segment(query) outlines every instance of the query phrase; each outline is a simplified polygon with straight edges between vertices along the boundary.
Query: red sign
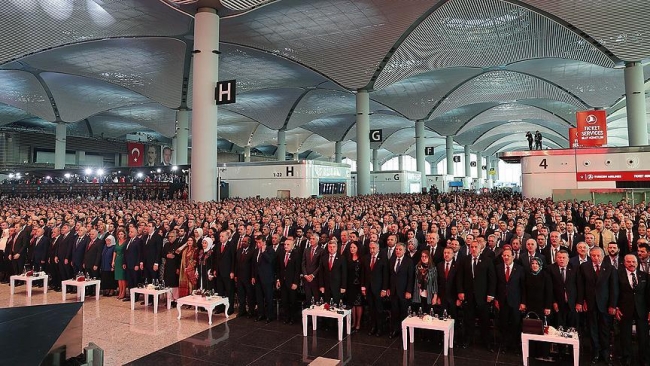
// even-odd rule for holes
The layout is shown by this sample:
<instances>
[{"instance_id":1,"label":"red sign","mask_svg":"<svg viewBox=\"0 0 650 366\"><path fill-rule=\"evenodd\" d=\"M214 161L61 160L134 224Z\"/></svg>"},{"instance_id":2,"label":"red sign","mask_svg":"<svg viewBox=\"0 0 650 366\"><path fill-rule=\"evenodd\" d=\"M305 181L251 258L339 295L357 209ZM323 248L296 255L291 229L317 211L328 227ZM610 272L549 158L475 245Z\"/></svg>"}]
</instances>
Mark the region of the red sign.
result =
<instances>
[{"instance_id":1,"label":"red sign","mask_svg":"<svg viewBox=\"0 0 650 366\"><path fill-rule=\"evenodd\" d=\"M569 148L573 148L572 149L581 147L579 141L578 133L576 127L570 127L569 130L568 138L569 142Z\"/></svg>"},{"instance_id":2,"label":"red sign","mask_svg":"<svg viewBox=\"0 0 650 366\"><path fill-rule=\"evenodd\" d=\"M576 173L576 180L579 181L650 181L650 171L645 170L643 171L623 171L601 172L580 172Z\"/></svg>"},{"instance_id":3,"label":"red sign","mask_svg":"<svg viewBox=\"0 0 650 366\"><path fill-rule=\"evenodd\" d=\"M592 110L588 111L576 112L577 129L579 145L587 147L602 146L607 144L606 110Z\"/></svg>"},{"instance_id":4,"label":"red sign","mask_svg":"<svg viewBox=\"0 0 650 366\"><path fill-rule=\"evenodd\" d=\"M127 143L128 157L128 167L139 167L143 166L144 158L144 145L140 143L129 142Z\"/></svg>"}]
</instances>

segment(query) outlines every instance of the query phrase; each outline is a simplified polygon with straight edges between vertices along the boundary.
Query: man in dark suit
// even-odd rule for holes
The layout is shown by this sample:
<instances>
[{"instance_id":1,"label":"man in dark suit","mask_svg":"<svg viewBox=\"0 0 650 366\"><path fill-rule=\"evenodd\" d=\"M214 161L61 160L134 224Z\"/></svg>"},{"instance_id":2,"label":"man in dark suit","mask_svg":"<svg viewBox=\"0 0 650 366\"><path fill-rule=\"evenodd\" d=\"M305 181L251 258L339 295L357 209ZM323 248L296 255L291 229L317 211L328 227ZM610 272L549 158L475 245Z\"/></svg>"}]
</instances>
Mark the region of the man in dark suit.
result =
<instances>
[{"instance_id":1,"label":"man in dark suit","mask_svg":"<svg viewBox=\"0 0 650 366\"><path fill-rule=\"evenodd\" d=\"M32 252L31 262L33 266L34 271L41 271L46 269L47 257L48 252L50 244L50 240L45 234L45 229L41 227L36 229L36 235Z\"/></svg>"},{"instance_id":2,"label":"man in dark suit","mask_svg":"<svg viewBox=\"0 0 650 366\"><path fill-rule=\"evenodd\" d=\"M368 303L372 328L368 335L374 335L381 336L382 332L383 298L387 296L389 281L389 276L388 261L385 257L380 255L379 246L378 242L370 242L369 247L369 255L363 258L362 285L361 290Z\"/></svg>"},{"instance_id":3,"label":"man in dark suit","mask_svg":"<svg viewBox=\"0 0 650 366\"><path fill-rule=\"evenodd\" d=\"M252 262L254 250L250 245L248 236L241 237L240 246L237 251L237 258L235 268L235 280L237 284L237 291L239 307L238 312L238 316L244 316L253 313L255 306L255 300L254 288L251 282L252 276ZM248 305L248 310L247 312L246 305Z\"/></svg>"},{"instance_id":4,"label":"man in dark suit","mask_svg":"<svg viewBox=\"0 0 650 366\"><path fill-rule=\"evenodd\" d=\"M95 278L99 278L100 274L101 256L104 244L104 241L98 238L98 233L96 229L91 229L89 236L89 241L85 250L84 259L82 265L85 273L89 273L91 277Z\"/></svg>"},{"instance_id":5,"label":"man in dark suit","mask_svg":"<svg viewBox=\"0 0 650 366\"><path fill-rule=\"evenodd\" d=\"M57 250L56 252L55 261L58 267L59 277L62 281L73 278L73 272L71 263L72 247L74 244L74 235L70 232L70 228L69 224L63 224L61 228L61 233Z\"/></svg>"},{"instance_id":6,"label":"man in dark suit","mask_svg":"<svg viewBox=\"0 0 650 366\"><path fill-rule=\"evenodd\" d=\"M537 257L542 259L544 263L549 263L545 255L541 254L537 248L537 243L534 239L530 238L526 241L526 246L525 250L521 253L521 263L527 274L530 270L530 262L533 257Z\"/></svg>"},{"instance_id":7,"label":"man in dark suit","mask_svg":"<svg viewBox=\"0 0 650 366\"><path fill-rule=\"evenodd\" d=\"M458 329L459 322L457 316L457 306L461 304L458 299L456 283L456 278L458 269L457 262L454 258L454 251L450 246L443 249L443 261L437 264L437 274L438 295L437 304L441 307L443 311L446 310L449 316L456 320L455 324L455 328Z\"/></svg>"},{"instance_id":8,"label":"man in dark suit","mask_svg":"<svg viewBox=\"0 0 650 366\"><path fill-rule=\"evenodd\" d=\"M496 268L496 280L497 284L496 291L495 306L499 312L499 326L502 337L503 353L507 352L508 347L512 350L518 350L521 342L520 333L521 335L521 312L525 310L525 274L522 266L514 262L511 246L506 246L501 253L502 261Z\"/></svg>"},{"instance_id":9,"label":"man in dark suit","mask_svg":"<svg viewBox=\"0 0 650 366\"><path fill-rule=\"evenodd\" d=\"M303 252L302 263L303 286L305 293L305 302L317 301L319 299L320 295L318 283L318 279L320 270L320 258L323 251L319 244L319 236L313 233L309 238L309 247Z\"/></svg>"},{"instance_id":10,"label":"man in dark suit","mask_svg":"<svg viewBox=\"0 0 650 366\"><path fill-rule=\"evenodd\" d=\"M627 244L627 239L625 235L625 231L620 229L620 225L614 221L611 225L611 231L614 236L614 242L616 242L620 252L622 258L627 254L632 254L627 252L628 249Z\"/></svg>"},{"instance_id":11,"label":"man in dark suit","mask_svg":"<svg viewBox=\"0 0 650 366\"><path fill-rule=\"evenodd\" d=\"M429 249L433 261L436 265L443 261L443 251L445 246L439 243L438 237L436 233L426 233L426 244L425 248Z\"/></svg>"},{"instance_id":12,"label":"man in dark suit","mask_svg":"<svg viewBox=\"0 0 650 366\"><path fill-rule=\"evenodd\" d=\"M73 275L83 271L83 262L85 251L90 239L86 232L86 228L84 226L80 226L76 232L76 237L75 237L71 247L72 253L72 259Z\"/></svg>"},{"instance_id":13,"label":"man in dark suit","mask_svg":"<svg viewBox=\"0 0 650 366\"><path fill-rule=\"evenodd\" d=\"M18 274L23 273L24 268L27 258L27 253L29 245L29 231L27 226L22 226L21 223L17 223L14 225L15 229L15 234L12 247L11 254L11 258L13 270L13 274Z\"/></svg>"},{"instance_id":14,"label":"man in dark suit","mask_svg":"<svg viewBox=\"0 0 650 366\"><path fill-rule=\"evenodd\" d=\"M61 278L56 261L57 254L59 245L62 238L60 234L60 230L57 226L52 229L51 239L49 243L48 253L47 258L47 273L52 277L51 283L48 285L54 290L60 289L61 284Z\"/></svg>"},{"instance_id":15,"label":"man in dark suit","mask_svg":"<svg viewBox=\"0 0 650 366\"><path fill-rule=\"evenodd\" d=\"M297 298L298 286L300 283L301 261L299 250L294 249L294 238L290 235L285 239L284 246L284 258L277 261L278 270L277 268L278 278L275 286L280 290L281 302L285 318L285 323L293 324L298 308L297 303Z\"/></svg>"},{"instance_id":16,"label":"man in dark suit","mask_svg":"<svg viewBox=\"0 0 650 366\"><path fill-rule=\"evenodd\" d=\"M137 227L131 226L128 233L129 239L126 245L124 257L124 261L126 266L126 274L127 284L129 288L133 288L137 286L140 281L141 269L140 264L142 261L142 241L138 236L138 232ZM128 297L123 300L123 301L127 301Z\"/></svg>"},{"instance_id":17,"label":"man in dark suit","mask_svg":"<svg viewBox=\"0 0 650 366\"><path fill-rule=\"evenodd\" d=\"M466 257L460 265L457 278L457 288L459 301L463 302L464 320L464 349L468 346L475 333L475 323L476 315L478 315L481 334L489 334L489 305L494 299L496 291L496 278L494 266L491 260L483 260L479 259L479 241L473 240L470 245L470 256ZM494 351L487 337L483 337L487 349L492 352Z\"/></svg>"},{"instance_id":18,"label":"man in dark suit","mask_svg":"<svg viewBox=\"0 0 650 366\"><path fill-rule=\"evenodd\" d=\"M271 246L268 246L263 235L259 235L255 237L256 249L253 256L252 283L255 287L257 307L258 307L258 316L255 321L260 321L266 319L266 323L270 323L274 319L273 298L273 285L275 281L275 261L276 253Z\"/></svg>"},{"instance_id":19,"label":"man in dark suit","mask_svg":"<svg viewBox=\"0 0 650 366\"><path fill-rule=\"evenodd\" d=\"M230 304L234 304L234 292L233 283L235 275L236 250L235 246L237 242L229 241L229 230L224 230L219 233L219 244L214 248L213 255L213 269L212 267L216 282L216 291L221 294L225 294L228 297ZM234 307L229 308L229 315L234 312Z\"/></svg>"},{"instance_id":20,"label":"man in dark suit","mask_svg":"<svg viewBox=\"0 0 650 366\"><path fill-rule=\"evenodd\" d=\"M576 255L570 258L569 263L573 268L578 269L580 265L586 262L592 262L588 252L588 248L587 244L583 241L576 244L575 249Z\"/></svg>"},{"instance_id":21,"label":"man in dark suit","mask_svg":"<svg viewBox=\"0 0 650 366\"><path fill-rule=\"evenodd\" d=\"M593 247L590 251L591 263L583 263L579 268L577 285L578 291L576 311L581 312L586 312L588 330L591 338L594 364L600 359L609 360L609 340L612 317L615 313L616 302L618 297L618 283L614 268L610 265L603 263L604 255L603 249L599 247Z\"/></svg>"},{"instance_id":22,"label":"man in dark suit","mask_svg":"<svg viewBox=\"0 0 650 366\"><path fill-rule=\"evenodd\" d=\"M570 257L577 255L576 248L578 243L584 240L584 239L579 233L575 232L574 225L571 221L566 224L566 233L561 235L561 239L566 245Z\"/></svg>"},{"instance_id":23,"label":"man in dark suit","mask_svg":"<svg viewBox=\"0 0 650 366\"><path fill-rule=\"evenodd\" d=\"M322 255L320 263L319 290L326 302L333 301L337 305L346 291L347 285L347 262L346 258L338 253L338 249L337 240L329 240L327 247L327 253Z\"/></svg>"},{"instance_id":24,"label":"man in dark suit","mask_svg":"<svg viewBox=\"0 0 650 366\"><path fill-rule=\"evenodd\" d=\"M389 261L389 294L391 302L391 332L389 335L390 339L396 337L399 332L401 321L407 317L407 308L410 304L413 292L414 284L414 265L410 257L404 254L406 250L403 243L397 243L395 250L395 256Z\"/></svg>"},{"instance_id":25,"label":"man in dark suit","mask_svg":"<svg viewBox=\"0 0 650 366\"><path fill-rule=\"evenodd\" d=\"M624 267L620 268L617 274L619 293L616 310L616 317L620 322L621 348L623 365L631 365L632 335L632 328L633 322L636 323L636 329L638 349L638 357L636 364L645 365L647 358L648 323L650 319L648 312L648 305L650 293L648 278L648 274L638 270L637 258L633 254L629 254L624 257Z\"/></svg>"},{"instance_id":26,"label":"man in dark suit","mask_svg":"<svg viewBox=\"0 0 650 366\"><path fill-rule=\"evenodd\" d=\"M556 262L552 265L548 267L552 279L554 295L553 309L557 314L556 321L556 326L569 327L576 327L578 323L577 313L575 309L577 294L577 267L573 267L569 265L569 255L567 250L563 249L556 256Z\"/></svg>"},{"instance_id":27,"label":"man in dark suit","mask_svg":"<svg viewBox=\"0 0 650 366\"><path fill-rule=\"evenodd\" d=\"M152 283L154 279L158 279L159 270L159 263L161 262L162 250L162 237L156 233L155 223L151 221L146 226L147 232L143 242L142 255L143 259L140 265L142 269L144 277L149 283ZM197 242L196 245L200 248L202 244Z\"/></svg>"}]
</instances>

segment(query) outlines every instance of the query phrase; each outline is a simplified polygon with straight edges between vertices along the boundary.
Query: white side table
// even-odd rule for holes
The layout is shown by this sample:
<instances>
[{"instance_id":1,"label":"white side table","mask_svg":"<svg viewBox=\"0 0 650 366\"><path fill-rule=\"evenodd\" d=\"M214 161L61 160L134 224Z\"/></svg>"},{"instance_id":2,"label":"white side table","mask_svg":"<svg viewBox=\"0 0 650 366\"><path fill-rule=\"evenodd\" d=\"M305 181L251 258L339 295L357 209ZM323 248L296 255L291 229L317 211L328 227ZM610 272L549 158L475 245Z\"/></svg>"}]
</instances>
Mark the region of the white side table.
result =
<instances>
[{"instance_id":1,"label":"white side table","mask_svg":"<svg viewBox=\"0 0 650 366\"><path fill-rule=\"evenodd\" d=\"M444 333L443 350L445 356L447 356L449 348L453 349L454 333L454 319L442 320L433 318L431 321L426 321L417 317L412 317L402 320L402 333L403 349L407 351L408 339L410 336L410 343L414 343L414 332L415 328L434 330L442 331Z\"/></svg>"},{"instance_id":2,"label":"white side table","mask_svg":"<svg viewBox=\"0 0 650 366\"><path fill-rule=\"evenodd\" d=\"M31 298L32 294L33 282L43 280L43 286L44 294L47 293L48 283L48 276L46 275L32 276L18 275L10 276L10 286L11 294L15 294L15 281L26 281L27 296Z\"/></svg>"},{"instance_id":3,"label":"white side table","mask_svg":"<svg viewBox=\"0 0 650 366\"><path fill-rule=\"evenodd\" d=\"M149 295L153 295L154 300L154 313L157 313L158 310L159 296L163 294L167 294L167 310L171 309L171 301L172 303L171 295L172 289L168 288L160 290L143 288L130 288L130 294L131 310L133 311L135 307L135 294L143 294L144 298L145 306L148 306L148 299Z\"/></svg>"},{"instance_id":4,"label":"white side table","mask_svg":"<svg viewBox=\"0 0 650 366\"><path fill-rule=\"evenodd\" d=\"M313 309L309 308L303 309L302 314L303 336L307 336L308 316L312 317L313 330L317 330L317 318L320 317L334 318L338 320L338 340L343 340L343 322L346 318L347 330L348 336L351 332L351 310L347 309L339 310L343 314L340 314L336 311L331 311L323 309L320 307L316 307Z\"/></svg>"},{"instance_id":5,"label":"white side table","mask_svg":"<svg viewBox=\"0 0 650 366\"><path fill-rule=\"evenodd\" d=\"M579 338L576 333L572 338L567 338L559 336L545 334L541 335L525 333L522 333L521 337L522 339L522 347L523 365L526 366L528 365L529 352L529 341L539 341L543 342L565 344L573 346L574 362L574 366L579 366Z\"/></svg>"},{"instance_id":6,"label":"white side table","mask_svg":"<svg viewBox=\"0 0 650 366\"><path fill-rule=\"evenodd\" d=\"M181 319L181 306L185 305L194 306L196 314L198 311L198 307L201 307L207 310L210 326L212 323L212 315L213 311L217 306L221 305L225 305L225 309L224 313L226 318L229 318L228 311L230 305L227 297L216 296L209 299L205 297L196 295L189 295L176 300L178 313L178 319Z\"/></svg>"},{"instance_id":7,"label":"white side table","mask_svg":"<svg viewBox=\"0 0 650 366\"><path fill-rule=\"evenodd\" d=\"M77 297L81 299L80 301L84 303L86 287L91 286L96 286L95 290L95 294L96 300L99 300L100 294L100 280L78 281L74 279L70 279L68 280L62 281L62 301L65 302L67 293L66 292L66 286L72 286L76 287L77 291Z\"/></svg>"}]
</instances>

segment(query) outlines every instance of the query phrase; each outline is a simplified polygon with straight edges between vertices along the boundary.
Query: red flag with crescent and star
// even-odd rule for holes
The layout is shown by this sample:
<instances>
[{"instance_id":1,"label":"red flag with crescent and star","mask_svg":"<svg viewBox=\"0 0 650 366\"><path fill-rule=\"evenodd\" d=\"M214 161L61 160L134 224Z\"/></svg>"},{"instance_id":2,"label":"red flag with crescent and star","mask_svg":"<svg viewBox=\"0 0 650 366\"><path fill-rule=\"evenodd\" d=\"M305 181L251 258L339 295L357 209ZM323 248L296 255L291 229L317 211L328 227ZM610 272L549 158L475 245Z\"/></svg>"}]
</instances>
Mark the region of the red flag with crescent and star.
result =
<instances>
[{"instance_id":1,"label":"red flag with crescent and star","mask_svg":"<svg viewBox=\"0 0 650 366\"><path fill-rule=\"evenodd\" d=\"M128 158L128 167L139 167L143 166L144 158L144 144L132 142L127 142Z\"/></svg>"}]
</instances>

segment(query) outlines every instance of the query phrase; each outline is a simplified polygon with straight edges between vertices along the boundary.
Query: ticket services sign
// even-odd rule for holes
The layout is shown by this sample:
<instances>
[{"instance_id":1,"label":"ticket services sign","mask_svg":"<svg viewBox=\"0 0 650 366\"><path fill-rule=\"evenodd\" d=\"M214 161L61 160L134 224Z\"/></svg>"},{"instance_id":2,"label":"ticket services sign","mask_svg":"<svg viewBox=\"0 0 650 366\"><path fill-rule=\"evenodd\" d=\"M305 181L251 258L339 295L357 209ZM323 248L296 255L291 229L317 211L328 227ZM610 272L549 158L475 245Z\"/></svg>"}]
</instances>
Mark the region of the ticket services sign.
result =
<instances>
[{"instance_id":1,"label":"ticket services sign","mask_svg":"<svg viewBox=\"0 0 650 366\"><path fill-rule=\"evenodd\" d=\"M581 111L576 113L578 140L579 146L589 147L602 146L607 144L607 137L606 114L606 110L590 110L588 111Z\"/></svg>"},{"instance_id":2,"label":"ticket services sign","mask_svg":"<svg viewBox=\"0 0 650 366\"><path fill-rule=\"evenodd\" d=\"M568 138L569 142L569 148L573 149L575 148L579 148L580 146L578 134L577 130L579 130L575 127L570 127L569 130L569 134Z\"/></svg>"}]
</instances>

